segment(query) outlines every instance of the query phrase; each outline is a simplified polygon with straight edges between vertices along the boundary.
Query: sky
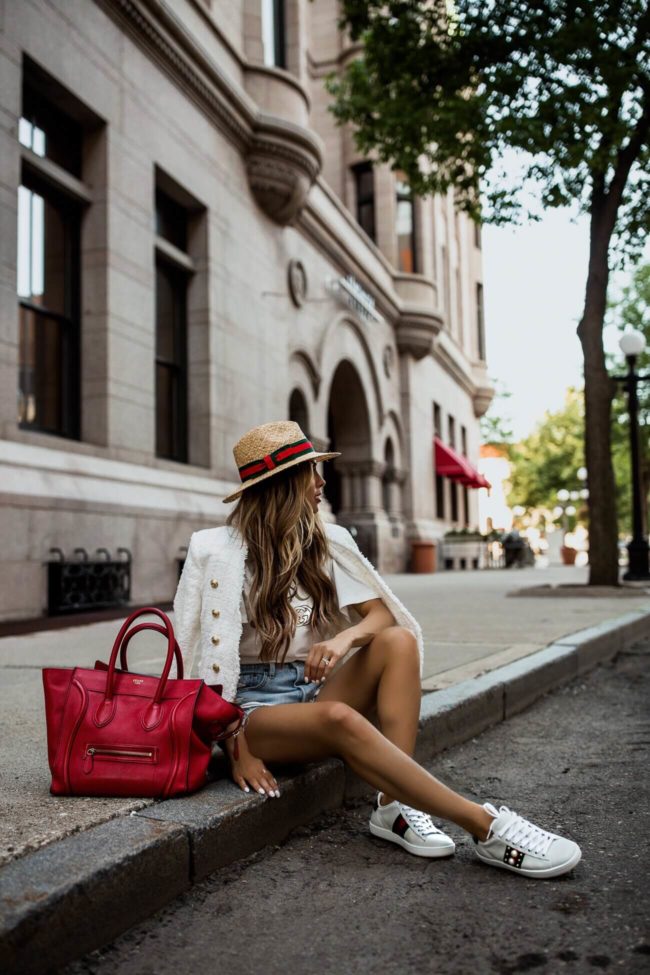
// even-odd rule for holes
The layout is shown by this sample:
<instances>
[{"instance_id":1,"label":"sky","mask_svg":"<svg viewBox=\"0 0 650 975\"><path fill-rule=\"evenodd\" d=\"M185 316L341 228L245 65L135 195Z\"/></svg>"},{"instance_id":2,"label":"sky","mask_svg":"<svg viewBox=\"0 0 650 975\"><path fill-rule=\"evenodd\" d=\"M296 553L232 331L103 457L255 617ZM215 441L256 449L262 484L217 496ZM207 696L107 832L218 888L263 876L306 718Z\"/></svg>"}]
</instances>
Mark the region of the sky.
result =
<instances>
[{"instance_id":1,"label":"sky","mask_svg":"<svg viewBox=\"0 0 650 975\"><path fill-rule=\"evenodd\" d=\"M496 405L497 413L509 416L516 440L526 436L547 411L562 408L567 388L572 385L582 386L582 353L576 330L584 299L588 251L588 222L584 216L573 222L565 209L546 212L541 222L506 228L484 227L482 236L487 358L489 376L500 382L512 394L510 399Z\"/></svg>"},{"instance_id":2,"label":"sky","mask_svg":"<svg viewBox=\"0 0 650 975\"><path fill-rule=\"evenodd\" d=\"M569 386L582 386L582 351L576 332L584 301L588 255L588 218L580 215L575 221L568 210L548 210L540 222L505 228L484 227L482 235L487 357L489 377L499 381L512 394L510 399L495 404L496 415L509 416L515 440L528 435L547 410L555 411L563 406L566 391ZM618 332L605 330L606 351L617 352ZM613 289L623 282L614 276Z\"/></svg>"}]
</instances>

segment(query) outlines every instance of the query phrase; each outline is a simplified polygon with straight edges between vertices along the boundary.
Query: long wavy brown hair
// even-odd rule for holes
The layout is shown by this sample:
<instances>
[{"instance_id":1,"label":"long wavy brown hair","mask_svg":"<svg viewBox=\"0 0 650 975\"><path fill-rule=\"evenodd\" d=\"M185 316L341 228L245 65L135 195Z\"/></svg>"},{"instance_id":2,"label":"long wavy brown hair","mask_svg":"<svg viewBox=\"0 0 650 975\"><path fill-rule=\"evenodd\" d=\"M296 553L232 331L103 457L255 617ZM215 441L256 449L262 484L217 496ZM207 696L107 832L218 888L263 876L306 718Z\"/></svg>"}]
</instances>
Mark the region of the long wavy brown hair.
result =
<instances>
[{"instance_id":1,"label":"long wavy brown hair","mask_svg":"<svg viewBox=\"0 0 650 975\"><path fill-rule=\"evenodd\" d=\"M251 622L261 639L261 660L283 663L296 630L297 616L290 604L291 596L298 587L313 597L312 629L326 632L339 615L336 591L326 569L326 564L330 554L326 535L318 513L313 511L309 496L313 478L314 463L305 462L275 475L243 492L236 506L228 516L227 523L236 527L246 541L252 566L252 582L249 597Z\"/></svg>"}]
</instances>

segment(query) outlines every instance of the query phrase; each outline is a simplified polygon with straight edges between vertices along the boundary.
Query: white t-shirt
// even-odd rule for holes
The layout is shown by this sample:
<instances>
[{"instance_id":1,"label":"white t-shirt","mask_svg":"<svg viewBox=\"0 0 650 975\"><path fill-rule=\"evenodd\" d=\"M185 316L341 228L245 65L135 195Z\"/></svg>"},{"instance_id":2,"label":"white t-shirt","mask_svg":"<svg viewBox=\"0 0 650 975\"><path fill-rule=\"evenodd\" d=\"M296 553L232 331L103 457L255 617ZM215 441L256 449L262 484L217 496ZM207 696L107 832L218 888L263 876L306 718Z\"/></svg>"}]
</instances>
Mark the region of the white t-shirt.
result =
<instances>
[{"instance_id":1,"label":"white t-shirt","mask_svg":"<svg viewBox=\"0 0 650 975\"><path fill-rule=\"evenodd\" d=\"M283 662L306 659L313 644L334 635L331 633L323 633L311 627L311 620L313 609L313 599L305 592L299 590L290 601L297 614L296 632ZM375 598L380 598L378 593L371 589L364 583L358 581L332 559L330 563L330 575L335 587L339 609L350 622L350 614L345 608ZM241 611L243 626L240 648L240 661L247 664L260 662L261 642L256 631L249 623L248 599L252 578L252 572L248 561L245 566L244 588L241 603Z\"/></svg>"}]
</instances>

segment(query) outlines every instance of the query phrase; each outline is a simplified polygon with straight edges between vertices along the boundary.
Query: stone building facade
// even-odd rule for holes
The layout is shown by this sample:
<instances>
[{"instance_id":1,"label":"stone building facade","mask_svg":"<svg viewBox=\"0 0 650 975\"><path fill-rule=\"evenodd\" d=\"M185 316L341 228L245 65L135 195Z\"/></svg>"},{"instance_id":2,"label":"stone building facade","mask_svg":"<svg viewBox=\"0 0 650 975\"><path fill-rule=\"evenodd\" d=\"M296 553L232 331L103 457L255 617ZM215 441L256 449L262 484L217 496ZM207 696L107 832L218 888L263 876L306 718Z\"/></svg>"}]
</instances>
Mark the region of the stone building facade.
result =
<instances>
[{"instance_id":1,"label":"stone building facade","mask_svg":"<svg viewBox=\"0 0 650 975\"><path fill-rule=\"evenodd\" d=\"M251 426L276 418L296 418L317 445L344 453L326 472L329 515L356 529L358 541L383 572L407 569L411 541L439 538L449 527L478 524L476 492L457 479L435 475L433 437L472 461L478 459L478 419L490 402L483 329L480 238L472 224L454 212L453 198L413 199L400 175L358 156L350 130L335 127L323 81L354 53L337 28L334 0L0 0L0 621L38 616L48 611L47 561L82 549L101 560L121 548L131 556L131 600L137 604L171 599L181 556L192 530L222 522L228 510L221 500L235 485L231 446Z\"/></svg>"}]
</instances>

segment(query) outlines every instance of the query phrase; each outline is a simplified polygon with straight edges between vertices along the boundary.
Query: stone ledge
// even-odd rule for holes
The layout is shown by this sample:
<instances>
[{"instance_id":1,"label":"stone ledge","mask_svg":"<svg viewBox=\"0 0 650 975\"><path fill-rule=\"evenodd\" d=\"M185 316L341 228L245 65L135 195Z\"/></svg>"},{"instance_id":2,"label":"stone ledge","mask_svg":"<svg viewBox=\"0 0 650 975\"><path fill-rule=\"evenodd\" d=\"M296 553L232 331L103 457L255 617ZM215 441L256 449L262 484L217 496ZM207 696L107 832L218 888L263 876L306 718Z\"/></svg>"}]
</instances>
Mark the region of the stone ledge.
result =
<instances>
[{"instance_id":1,"label":"stone ledge","mask_svg":"<svg viewBox=\"0 0 650 975\"><path fill-rule=\"evenodd\" d=\"M190 851L187 831L174 824L157 823L127 815L71 836L8 864L0 872L0 970L6 975L26 975L51 971L116 937L129 927L151 915L190 886Z\"/></svg>"},{"instance_id":2,"label":"stone ledge","mask_svg":"<svg viewBox=\"0 0 650 975\"><path fill-rule=\"evenodd\" d=\"M277 775L281 794L279 799L266 799L254 794L246 795L228 779L211 783L204 789L188 797L157 803L135 814L136 818L168 823L187 829L190 838L193 882L199 880L221 867L247 856L268 845L276 844L284 840L292 829L309 822L325 810L340 807L344 793L344 767L342 761L330 760L292 775Z\"/></svg>"}]
</instances>

